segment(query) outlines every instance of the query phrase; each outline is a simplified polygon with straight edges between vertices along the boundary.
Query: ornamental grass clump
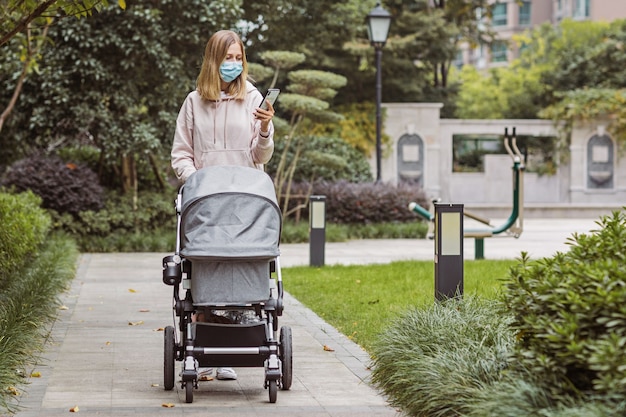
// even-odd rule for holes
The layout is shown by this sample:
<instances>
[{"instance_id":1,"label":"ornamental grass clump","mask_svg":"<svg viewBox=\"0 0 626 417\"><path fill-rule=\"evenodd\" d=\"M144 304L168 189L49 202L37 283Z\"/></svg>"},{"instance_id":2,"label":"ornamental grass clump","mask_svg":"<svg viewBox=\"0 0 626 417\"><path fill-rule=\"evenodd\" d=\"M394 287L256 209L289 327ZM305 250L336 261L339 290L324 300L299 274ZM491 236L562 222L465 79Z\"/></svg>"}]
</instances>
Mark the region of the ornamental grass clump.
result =
<instances>
[{"instance_id":1,"label":"ornamental grass clump","mask_svg":"<svg viewBox=\"0 0 626 417\"><path fill-rule=\"evenodd\" d=\"M574 234L568 241L570 251L532 262L523 254L520 263L511 270L503 300L507 311L514 316L513 327L518 341L512 353L511 364L526 370L539 378L555 400L568 396L586 399L592 398L623 405L626 391L626 213L622 211L601 218L597 223L599 228L586 234Z\"/></svg>"},{"instance_id":2,"label":"ornamental grass clump","mask_svg":"<svg viewBox=\"0 0 626 417\"><path fill-rule=\"evenodd\" d=\"M373 362L372 382L387 395L391 404L402 409L409 416L460 416L469 411L468 404L474 402L484 388L498 380L502 370L506 365L510 346L515 342L508 326L510 320L497 314L496 301L481 301L476 298L467 297L461 301L452 299L442 303L435 303L431 308L410 310L392 323L375 342L372 350Z\"/></svg>"}]
</instances>

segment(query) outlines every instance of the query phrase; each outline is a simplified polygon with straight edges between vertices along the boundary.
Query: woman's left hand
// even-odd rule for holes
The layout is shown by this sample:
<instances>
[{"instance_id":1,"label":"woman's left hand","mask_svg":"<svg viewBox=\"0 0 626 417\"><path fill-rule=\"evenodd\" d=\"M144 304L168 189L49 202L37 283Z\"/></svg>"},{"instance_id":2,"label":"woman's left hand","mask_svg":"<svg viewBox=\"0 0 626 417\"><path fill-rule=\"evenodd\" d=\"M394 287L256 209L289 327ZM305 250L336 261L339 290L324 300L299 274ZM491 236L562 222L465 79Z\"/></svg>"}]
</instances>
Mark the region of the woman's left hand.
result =
<instances>
[{"instance_id":1,"label":"woman's left hand","mask_svg":"<svg viewBox=\"0 0 626 417\"><path fill-rule=\"evenodd\" d=\"M267 109L257 108L254 114L256 119L261 120L261 131L266 132L269 130L269 125L274 115L274 109L271 103L267 102Z\"/></svg>"}]
</instances>

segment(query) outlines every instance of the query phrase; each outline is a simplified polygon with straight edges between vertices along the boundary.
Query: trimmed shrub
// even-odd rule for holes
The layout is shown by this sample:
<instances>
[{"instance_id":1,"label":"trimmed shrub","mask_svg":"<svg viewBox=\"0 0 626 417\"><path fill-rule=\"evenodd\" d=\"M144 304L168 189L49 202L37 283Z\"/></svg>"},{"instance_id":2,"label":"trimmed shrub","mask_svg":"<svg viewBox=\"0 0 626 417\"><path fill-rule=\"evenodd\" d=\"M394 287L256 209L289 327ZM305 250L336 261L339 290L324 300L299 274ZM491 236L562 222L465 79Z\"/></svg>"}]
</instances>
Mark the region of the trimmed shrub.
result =
<instances>
[{"instance_id":1,"label":"trimmed shrub","mask_svg":"<svg viewBox=\"0 0 626 417\"><path fill-rule=\"evenodd\" d=\"M103 189L99 184L97 176L92 170L83 165L63 162L58 156L50 156L34 155L16 162L9 168L3 181L4 186L11 186L20 191L31 190L42 198L44 208L52 209L60 213L68 213L74 216L83 211L90 210L98 210L103 207L104 201Z\"/></svg>"},{"instance_id":2,"label":"trimmed shrub","mask_svg":"<svg viewBox=\"0 0 626 417\"><path fill-rule=\"evenodd\" d=\"M47 213L40 207L41 198L28 191L23 193L15 194L0 191L0 254L0 288L4 286L5 281L10 277L33 256L38 247L44 240L50 228L51 220Z\"/></svg>"},{"instance_id":3,"label":"trimmed shrub","mask_svg":"<svg viewBox=\"0 0 626 417\"><path fill-rule=\"evenodd\" d=\"M429 202L423 189L413 184L401 183L396 186L385 183L353 183L343 180L335 182L318 182L312 185L312 195L326 195L326 214L328 223L345 224L364 224L394 222L410 222L422 220L419 216L408 208L409 202L415 202L424 207L429 207ZM310 184L297 184L292 187L292 195L305 195L309 188ZM308 218L308 206L302 210L301 218Z\"/></svg>"},{"instance_id":4,"label":"trimmed shrub","mask_svg":"<svg viewBox=\"0 0 626 417\"><path fill-rule=\"evenodd\" d=\"M515 318L513 325L519 342L515 345L512 362L541 377L548 388L556 394L568 393L574 395L580 394L622 401L626 390L626 213L622 211L603 217L597 222L599 229L586 234L575 234L567 240L571 248L565 253L558 253L553 257L531 262L524 253L519 265L511 270L503 297L506 310L511 312Z\"/></svg>"}]
</instances>

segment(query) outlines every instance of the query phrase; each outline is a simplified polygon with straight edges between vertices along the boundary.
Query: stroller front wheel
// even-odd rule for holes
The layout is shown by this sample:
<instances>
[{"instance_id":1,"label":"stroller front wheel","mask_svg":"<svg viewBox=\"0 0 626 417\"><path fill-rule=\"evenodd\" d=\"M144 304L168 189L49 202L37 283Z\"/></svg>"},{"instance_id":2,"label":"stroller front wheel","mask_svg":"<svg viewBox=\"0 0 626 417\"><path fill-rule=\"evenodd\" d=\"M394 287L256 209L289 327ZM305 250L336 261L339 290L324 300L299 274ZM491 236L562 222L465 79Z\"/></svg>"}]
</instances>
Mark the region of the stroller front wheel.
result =
<instances>
[{"instance_id":1,"label":"stroller front wheel","mask_svg":"<svg viewBox=\"0 0 626 417\"><path fill-rule=\"evenodd\" d=\"M278 389L276 380L270 380L269 382L268 380L269 396L269 402L271 403L275 403L277 399L277 395Z\"/></svg>"},{"instance_id":2,"label":"stroller front wheel","mask_svg":"<svg viewBox=\"0 0 626 417\"><path fill-rule=\"evenodd\" d=\"M191 381L187 381L185 384L185 391L186 399L186 403L192 403L193 401L193 391L194 385Z\"/></svg>"}]
</instances>

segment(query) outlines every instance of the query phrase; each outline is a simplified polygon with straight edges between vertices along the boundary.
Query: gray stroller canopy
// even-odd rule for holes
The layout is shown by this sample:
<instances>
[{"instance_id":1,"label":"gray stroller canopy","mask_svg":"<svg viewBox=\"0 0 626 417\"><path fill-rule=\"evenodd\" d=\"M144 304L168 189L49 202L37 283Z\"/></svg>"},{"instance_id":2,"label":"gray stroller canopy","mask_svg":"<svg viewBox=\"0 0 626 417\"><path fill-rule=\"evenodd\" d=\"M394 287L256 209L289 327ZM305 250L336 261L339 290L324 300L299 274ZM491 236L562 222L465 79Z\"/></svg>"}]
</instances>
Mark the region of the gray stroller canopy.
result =
<instances>
[{"instance_id":1,"label":"gray stroller canopy","mask_svg":"<svg viewBox=\"0 0 626 417\"><path fill-rule=\"evenodd\" d=\"M235 166L213 166L201 169L190 176L181 189L182 200L180 233L181 245L181 255L191 260L223 261L236 260L271 259L279 255L279 245L282 222L280 210L277 203L273 182L267 174L260 170L252 168Z\"/></svg>"}]
</instances>

